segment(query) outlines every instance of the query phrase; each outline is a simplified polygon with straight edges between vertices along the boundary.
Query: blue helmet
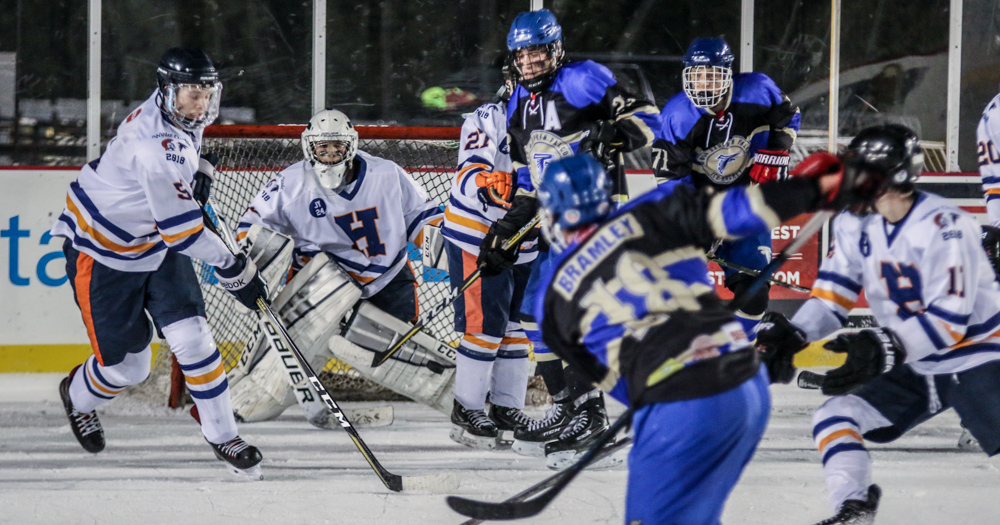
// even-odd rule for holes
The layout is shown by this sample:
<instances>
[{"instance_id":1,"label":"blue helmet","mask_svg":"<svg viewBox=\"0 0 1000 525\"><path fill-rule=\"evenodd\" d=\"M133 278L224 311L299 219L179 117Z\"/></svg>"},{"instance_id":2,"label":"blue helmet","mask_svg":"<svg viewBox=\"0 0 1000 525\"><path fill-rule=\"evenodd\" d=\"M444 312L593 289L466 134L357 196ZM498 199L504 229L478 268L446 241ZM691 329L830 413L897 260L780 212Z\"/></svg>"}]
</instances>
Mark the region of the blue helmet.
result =
<instances>
[{"instance_id":1,"label":"blue helmet","mask_svg":"<svg viewBox=\"0 0 1000 525\"><path fill-rule=\"evenodd\" d=\"M562 30L554 14L545 8L537 11L520 12L515 18L507 38L507 46L510 53L509 64L515 81L533 93L538 93L552 84L556 72L563 62L565 55L562 44ZM544 46L548 53L548 57L531 59L531 55L522 56L523 64L518 62L518 50L538 46Z\"/></svg>"},{"instance_id":2,"label":"blue helmet","mask_svg":"<svg viewBox=\"0 0 1000 525\"><path fill-rule=\"evenodd\" d=\"M717 37L697 38L692 42L683 58L685 67L682 74L684 91L695 106L704 109L712 109L724 103L730 93L732 84L732 64L734 60L734 55L724 39Z\"/></svg>"},{"instance_id":3,"label":"blue helmet","mask_svg":"<svg viewBox=\"0 0 1000 525\"><path fill-rule=\"evenodd\" d=\"M683 58L684 67L705 66L714 66L731 68L735 58L728 44L723 38L717 37L704 37L693 40Z\"/></svg>"},{"instance_id":4,"label":"blue helmet","mask_svg":"<svg viewBox=\"0 0 1000 525\"><path fill-rule=\"evenodd\" d=\"M517 15L512 24L507 39L507 45L509 52L528 46L545 45L562 40L562 30L554 14L545 8L535 11L522 12Z\"/></svg>"},{"instance_id":5,"label":"blue helmet","mask_svg":"<svg viewBox=\"0 0 1000 525\"><path fill-rule=\"evenodd\" d=\"M546 168L538 189L538 197L542 209L541 220L542 233L551 245L560 250L564 249L567 243L562 233L567 230L572 230L600 220L612 211L611 190L611 181L598 161L589 154L578 154L551 162Z\"/></svg>"}]
</instances>

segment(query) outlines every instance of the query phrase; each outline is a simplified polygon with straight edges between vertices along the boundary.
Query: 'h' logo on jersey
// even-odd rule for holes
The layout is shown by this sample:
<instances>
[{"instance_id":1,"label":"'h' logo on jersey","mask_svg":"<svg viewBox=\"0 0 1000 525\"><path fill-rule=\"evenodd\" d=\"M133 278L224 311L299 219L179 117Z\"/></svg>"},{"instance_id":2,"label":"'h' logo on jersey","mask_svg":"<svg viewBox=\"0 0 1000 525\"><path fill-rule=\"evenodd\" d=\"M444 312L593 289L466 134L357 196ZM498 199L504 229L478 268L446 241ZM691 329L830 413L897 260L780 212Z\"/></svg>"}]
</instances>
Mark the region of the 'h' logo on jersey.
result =
<instances>
[{"instance_id":1,"label":"'h' logo on jersey","mask_svg":"<svg viewBox=\"0 0 1000 525\"><path fill-rule=\"evenodd\" d=\"M343 215L334 217L335 221L353 241L353 248L363 253L370 258L386 254L385 245L381 243L376 223L379 216L376 207L360 210Z\"/></svg>"}]
</instances>

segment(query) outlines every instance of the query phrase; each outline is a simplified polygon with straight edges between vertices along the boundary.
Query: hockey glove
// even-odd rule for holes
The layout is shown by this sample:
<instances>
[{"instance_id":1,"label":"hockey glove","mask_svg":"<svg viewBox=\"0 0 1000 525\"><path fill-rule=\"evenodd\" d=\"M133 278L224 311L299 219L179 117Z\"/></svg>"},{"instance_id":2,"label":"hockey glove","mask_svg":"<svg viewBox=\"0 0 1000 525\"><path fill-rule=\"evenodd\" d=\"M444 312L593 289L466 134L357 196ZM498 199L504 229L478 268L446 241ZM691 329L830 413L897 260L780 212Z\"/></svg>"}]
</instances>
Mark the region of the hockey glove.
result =
<instances>
[{"instance_id":1,"label":"hockey glove","mask_svg":"<svg viewBox=\"0 0 1000 525\"><path fill-rule=\"evenodd\" d=\"M796 370L793 364L794 356L808 345L804 332L790 323L785 316L777 312L766 312L758 326L756 342L756 348L761 354L761 359L767 368L771 383L778 383L787 384L793 379Z\"/></svg>"},{"instance_id":2,"label":"hockey glove","mask_svg":"<svg viewBox=\"0 0 1000 525\"><path fill-rule=\"evenodd\" d=\"M216 268L216 276L223 288L233 294L240 303L251 310L257 310L256 301L259 297L267 301L268 293L266 284L261 277L253 261L240 253L235 255L236 261L231 267L223 269Z\"/></svg>"},{"instance_id":3,"label":"hockey glove","mask_svg":"<svg viewBox=\"0 0 1000 525\"><path fill-rule=\"evenodd\" d=\"M579 143L577 153L590 153L599 160L603 161L610 157L612 151L622 149L625 145L625 135L619 131L614 120L600 120L590 124Z\"/></svg>"},{"instance_id":4,"label":"hockey glove","mask_svg":"<svg viewBox=\"0 0 1000 525\"><path fill-rule=\"evenodd\" d=\"M815 152L804 159L790 172L790 176L816 179L821 193L820 209L829 209L833 210L842 209L848 204L841 194L841 187L844 171L843 162L836 156L827 152Z\"/></svg>"},{"instance_id":5,"label":"hockey glove","mask_svg":"<svg viewBox=\"0 0 1000 525\"><path fill-rule=\"evenodd\" d=\"M824 395L843 395L867 383L878 376L902 365L906 357L906 352L896 335L887 328L873 328L854 333L842 334L835 339L824 344L824 348L836 353L847 353L846 364L827 373L823 382L822 391Z\"/></svg>"},{"instance_id":6,"label":"hockey glove","mask_svg":"<svg viewBox=\"0 0 1000 525\"><path fill-rule=\"evenodd\" d=\"M211 190L211 185L214 179L215 167L220 159L215 153L209 153L201 156L199 160L199 167L194 177L193 196L196 202L203 207L208 202Z\"/></svg>"},{"instance_id":7,"label":"hockey glove","mask_svg":"<svg viewBox=\"0 0 1000 525\"><path fill-rule=\"evenodd\" d=\"M479 172L476 176L476 184L479 188L477 194L480 201L484 206L496 206L509 209L511 204L511 198L513 194L514 188L512 181L512 174L508 172L498 171L492 172Z\"/></svg>"},{"instance_id":8,"label":"hockey glove","mask_svg":"<svg viewBox=\"0 0 1000 525\"><path fill-rule=\"evenodd\" d=\"M751 167L750 172L750 176L752 180L758 183L764 183L776 180L782 180L788 177L789 154L787 151L771 150L759 150L754 157L754 163Z\"/></svg>"},{"instance_id":9,"label":"hockey glove","mask_svg":"<svg viewBox=\"0 0 1000 525\"><path fill-rule=\"evenodd\" d=\"M484 238L480 246L480 252L476 262L482 277L490 277L498 275L514 266L521 242L517 242L507 250L501 249L504 243L517 233L518 229L501 219L493 224Z\"/></svg>"},{"instance_id":10,"label":"hockey glove","mask_svg":"<svg viewBox=\"0 0 1000 525\"><path fill-rule=\"evenodd\" d=\"M982 228L982 244L984 249L998 279L1000 279L1000 229L993 226L985 225Z\"/></svg>"}]
</instances>

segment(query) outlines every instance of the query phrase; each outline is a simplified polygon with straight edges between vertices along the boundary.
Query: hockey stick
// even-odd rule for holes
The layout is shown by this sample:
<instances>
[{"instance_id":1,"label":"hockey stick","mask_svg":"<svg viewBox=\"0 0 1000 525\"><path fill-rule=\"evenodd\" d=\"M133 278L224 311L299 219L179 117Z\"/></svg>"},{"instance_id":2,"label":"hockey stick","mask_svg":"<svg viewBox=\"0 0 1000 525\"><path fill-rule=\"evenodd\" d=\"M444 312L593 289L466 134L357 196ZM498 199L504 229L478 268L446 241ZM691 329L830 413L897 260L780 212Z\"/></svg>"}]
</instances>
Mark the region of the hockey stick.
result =
<instances>
[{"instance_id":1,"label":"hockey stick","mask_svg":"<svg viewBox=\"0 0 1000 525\"><path fill-rule=\"evenodd\" d=\"M405 334L401 336L395 335L386 351L375 352L371 367L378 367L398 351L411 338L451 304L480 277L481 271L477 268L468 278L447 297L429 311ZM537 214L530 222L523 227L502 245L501 249L506 251L519 242L539 221Z\"/></svg>"},{"instance_id":2,"label":"hockey stick","mask_svg":"<svg viewBox=\"0 0 1000 525\"><path fill-rule=\"evenodd\" d=\"M538 494L551 487L565 476L565 471L561 471L552 475L538 483L511 497L501 503L506 504L524 501L537 494ZM632 443L632 437L626 437L608 446L601 448L594 458L595 462L605 458L617 452L626 446ZM476 525L483 523L483 519L471 518L460 525Z\"/></svg>"},{"instance_id":3,"label":"hockey stick","mask_svg":"<svg viewBox=\"0 0 1000 525\"><path fill-rule=\"evenodd\" d=\"M755 277L761 274L759 271L734 263L729 262L714 256L708 256L708 260L721 266L730 268L739 272ZM788 283L772 277L768 277L767 281L772 284L784 287L798 292L807 293L811 292L811 289Z\"/></svg>"},{"instance_id":4,"label":"hockey stick","mask_svg":"<svg viewBox=\"0 0 1000 525\"><path fill-rule=\"evenodd\" d=\"M797 377L797 387L805 389L821 389L825 380L825 375L812 372L804 369Z\"/></svg>"},{"instance_id":5,"label":"hockey stick","mask_svg":"<svg viewBox=\"0 0 1000 525\"><path fill-rule=\"evenodd\" d=\"M288 333L283 324L263 298L258 297L255 304L261 313L279 333L305 374L310 384L333 415L352 440L359 451L387 488L395 492L414 490L438 491L443 492L453 490L459 486L459 479L456 473L450 472L421 476L402 476L391 473L380 464L354 427L320 381L308 361ZM221 214L213 209L221 228L216 227L205 207L201 207L207 227L219 236L230 251L235 254L235 240ZM219 232L220 228L225 231L225 235Z\"/></svg>"},{"instance_id":6,"label":"hockey stick","mask_svg":"<svg viewBox=\"0 0 1000 525\"><path fill-rule=\"evenodd\" d=\"M447 497L447 502L452 509L466 516L482 520L513 520L534 516L543 510L569 483L579 472L596 459L597 454L631 419L633 410L630 406L619 418L579 461L558 474L564 477L551 484L550 488L533 499L520 498L515 501L495 502L484 502L453 496ZM766 279L781 267L784 262L794 253L832 216L833 212L823 211L816 214L802 229L799 236L782 250L760 273L742 295L733 299L727 307L731 311L737 310L766 283ZM668 375L675 373L690 363L682 360L677 359ZM664 365L670 365L670 360Z\"/></svg>"}]
</instances>

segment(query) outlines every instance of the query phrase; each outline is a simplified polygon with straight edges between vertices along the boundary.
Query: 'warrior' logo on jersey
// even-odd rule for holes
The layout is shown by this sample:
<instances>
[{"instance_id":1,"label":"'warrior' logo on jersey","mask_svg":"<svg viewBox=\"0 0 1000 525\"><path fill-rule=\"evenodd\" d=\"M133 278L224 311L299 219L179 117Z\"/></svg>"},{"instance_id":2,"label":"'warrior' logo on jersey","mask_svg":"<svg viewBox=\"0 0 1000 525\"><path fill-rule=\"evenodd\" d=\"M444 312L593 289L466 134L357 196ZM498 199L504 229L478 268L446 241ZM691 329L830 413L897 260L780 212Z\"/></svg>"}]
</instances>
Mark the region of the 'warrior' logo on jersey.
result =
<instances>
[{"instance_id":1,"label":"'warrior' logo on jersey","mask_svg":"<svg viewBox=\"0 0 1000 525\"><path fill-rule=\"evenodd\" d=\"M310 202L309 206L309 210L311 215L318 218L326 216L327 209L324 199L317 198ZM270 182L268 184L270 187Z\"/></svg>"},{"instance_id":2,"label":"'warrior' logo on jersey","mask_svg":"<svg viewBox=\"0 0 1000 525\"><path fill-rule=\"evenodd\" d=\"M335 221L353 241L352 248L361 252L370 258L386 254L385 245L381 242L377 227L378 212L376 207L373 207L334 217Z\"/></svg>"},{"instance_id":3,"label":"'warrior' logo on jersey","mask_svg":"<svg viewBox=\"0 0 1000 525\"><path fill-rule=\"evenodd\" d=\"M526 148L528 160L528 166L532 183L537 190L541 182L543 173L550 162L573 155L572 147L561 137L552 132L536 130L531 132L529 141Z\"/></svg>"},{"instance_id":4,"label":"'warrior' logo on jersey","mask_svg":"<svg viewBox=\"0 0 1000 525\"><path fill-rule=\"evenodd\" d=\"M744 137L736 136L725 142L718 144L698 153L695 163L695 169L703 173L716 184L730 184L739 178L750 159L749 154L750 144Z\"/></svg>"}]
</instances>

